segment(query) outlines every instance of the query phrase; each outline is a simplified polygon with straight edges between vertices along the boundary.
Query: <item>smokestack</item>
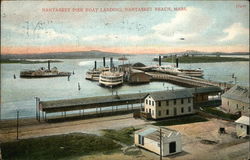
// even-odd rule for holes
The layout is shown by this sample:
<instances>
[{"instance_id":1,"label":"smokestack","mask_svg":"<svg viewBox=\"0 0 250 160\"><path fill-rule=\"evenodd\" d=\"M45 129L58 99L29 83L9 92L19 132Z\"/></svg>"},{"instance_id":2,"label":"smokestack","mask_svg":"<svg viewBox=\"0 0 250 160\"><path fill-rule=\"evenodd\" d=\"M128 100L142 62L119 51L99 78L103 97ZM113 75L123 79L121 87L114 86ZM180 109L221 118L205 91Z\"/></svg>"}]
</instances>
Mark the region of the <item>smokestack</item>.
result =
<instances>
[{"instance_id":1,"label":"smokestack","mask_svg":"<svg viewBox=\"0 0 250 160\"><path fill-rule=\"evenodd\" d=\"M114 67L113 66L113 58L111 56L110 61L110 68Z\"/></svg>"},{"instance_id":2,"label":"smokestack","mask_svg":"<svg viewBox=\"0 0 250 160\"><path fill-rule=\"evenodd\" d=\"M98 69L97 68L97 62L95 60L94 65L94 70Z\"/></svg>"},{"instance_id":3,"label":"smokestack","mask_svg":"<svg viewBox=\"0 0 250 160\"><path fill-rule=\"evenodd\" d=\"M178 57L176 57L176 66L178 69Z\"/></svg>"},{"instance_id":4,"label":"smokestack","mask_svg":"<svg viewBox=\"0 0 250 160\"><path fill-rule=\"evenodd\" d=\"M105 57L103 57L103 65L105 68Z\"/></svg>"},{"instance_id":5,"label":"smokestack","mask_svg":"<svg viewBox=\"0 0 250 160\"><path fill-rule=\"evenodd\" d=\"M48 69L50 72L50 60L48 60Z\"/></svg>"},{"instance_id":6,"label":"smokestack","mask_svg":"<svg viewBox=\"0 0 250 160\"><path fill-rule=\"evenodd\" d=\"M159 56L159 66L161 66L161 56Z\"/></svg>"}]
</instances>

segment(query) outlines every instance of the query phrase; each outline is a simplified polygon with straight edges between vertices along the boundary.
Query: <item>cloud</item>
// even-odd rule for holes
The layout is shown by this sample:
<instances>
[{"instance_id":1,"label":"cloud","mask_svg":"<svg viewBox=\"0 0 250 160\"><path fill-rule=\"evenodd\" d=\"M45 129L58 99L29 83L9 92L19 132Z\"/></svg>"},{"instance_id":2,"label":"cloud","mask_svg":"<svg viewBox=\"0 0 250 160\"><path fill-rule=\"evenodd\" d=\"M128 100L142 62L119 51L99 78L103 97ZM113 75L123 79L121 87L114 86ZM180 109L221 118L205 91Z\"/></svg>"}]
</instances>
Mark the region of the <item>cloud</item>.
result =
<instances>
[{"instance_id":1,"label":"cloud","mask_svg":"<svg viewBox=\"0 0 250 160\"><path fill-rule=\"evenodd\" d=\"M122 42L127 42L125 41L130 42L128 41L136 42L145 40L146 37L134 35L117 34L108 34L104 35L96 35L83 37L82 40L85 41L91 42L94 41L105 41Z\"/></svg>"},{"instance_id":2,"label":"cloud","mask_svg":"<svg viewBox=\"0 0 250 160\"><path fill-rule=\"evenodd\" d=\"M201 10L202 9L192 7L188 7L186 11L181 11L177 12L176 16L168 22L159 24L152 27L152 28L155 32L155 35L159 38L165 41L175 41L181 38L189 39L193 39L201 33L205 31L213 22L211 18Z\"/></svg>"},{"instance_id":3,"label":"cloud","mask_svg":"<svg viewBox=\"0 0 250 160\"><path fill-rule=\"evenodd\" d=\"M225 33L226 33L228 34L224 37L218 40L221 41L229 41L233 40L237 37L241 35L245 35L249 36L249 30L248 28L244 28L241 23L233 23L232 25L222 31Z\"/></svg>"},{"instance_id":4,"label":"cloud","mask_svg":"<svg viewBox=\"0 0 250 160\"><path fill-rule=\"evenodd\" d=\"M75 39L73 35L66 33L60 33L56 31L52 28L47 28L32 30L31 29L27 30L27 28L18 27L10 25L4 25L2 26L2 30L1 32L3 33L1 37L2 42L6 45L12 44L17 45L33 43L36 44L47 44L52 43L56 41L58 42L61 41L61 42L68 41Z\"/></svg>"}]
</instances>

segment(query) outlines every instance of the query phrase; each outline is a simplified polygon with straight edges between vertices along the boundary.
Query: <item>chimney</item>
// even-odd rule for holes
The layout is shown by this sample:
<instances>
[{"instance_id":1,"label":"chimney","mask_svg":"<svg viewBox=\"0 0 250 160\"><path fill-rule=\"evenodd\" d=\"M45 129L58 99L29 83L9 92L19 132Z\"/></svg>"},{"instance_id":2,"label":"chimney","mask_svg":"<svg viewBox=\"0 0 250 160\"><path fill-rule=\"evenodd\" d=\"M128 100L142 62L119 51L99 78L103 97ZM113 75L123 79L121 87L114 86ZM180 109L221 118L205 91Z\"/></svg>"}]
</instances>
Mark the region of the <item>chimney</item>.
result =
<instances>
[{"instance_id":1,"label":"chimney","mask_svg":"<svg viewBox=\"0 0 250 160\"><path fill-rule=\"evenodd\" d=\"M176 57L176 66L178 69L178 57Z\"/></svg>"},{"instance_id":2,"label":"chimney","mask_svg":"<svg viewBox=\"0 0 250 160\"><path fill-rule=\"evenodd\" d=\"M111 56L110 61L110 68L113 68L113 58Z\"/></svg>"},{"instance_id":3,"label":"chimney","mask_svg":"<svg viewBox=\"0 0 250 160\"><path fill-rule=\"evenodd\" d=\"M48 69L50 72L50 60L48 60Z\"/></svg>"},{"instance_id":4,"label":"chimney","mask_svg":"<svg viewBox=\"0 0 250 160\"><path fill-rule=\"evenodd\" d=\"M161 66L161 56L159 56L159 66Z\"/></svg>"},{"instance_id":5,"label":"chimney","mask_svg":"<svg viewBox=\"0 0 250 160\"><path fill-rule=\"evenodd\" d=\"M95 60L94 65L94 70L98 69L97 68L97 62Z\"/></svg>"},{"instance_id":6,"label":"chimney","mask_svg":"<svg viewBox=\"0 0 250 160\"><path fill-rule=\"evenodd\" d=\"M103 57L103 67L105 67L105 57Z\"/></svg>"}]
</instances>

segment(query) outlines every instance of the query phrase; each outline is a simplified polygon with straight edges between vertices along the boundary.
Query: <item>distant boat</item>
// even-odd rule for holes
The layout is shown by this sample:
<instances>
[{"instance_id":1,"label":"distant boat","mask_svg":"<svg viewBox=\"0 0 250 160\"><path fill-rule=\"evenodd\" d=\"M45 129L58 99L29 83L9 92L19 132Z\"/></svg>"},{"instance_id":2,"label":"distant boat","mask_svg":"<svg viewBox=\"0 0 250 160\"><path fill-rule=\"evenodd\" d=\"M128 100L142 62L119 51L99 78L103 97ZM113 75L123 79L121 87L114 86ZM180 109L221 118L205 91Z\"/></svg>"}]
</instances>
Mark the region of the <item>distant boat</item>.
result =
<instances>
[{"instance_id":1,"label":"distant boat","mask_svg":"<svg viewBox=\"0 0 250 160\"><path fill-rule=\"evenodd\" d=\"M43 67L39 68L41 69L35 70L31 70L21 71L20 73L20 77L23 78L39 78L54 77L69 76L72 74L69 72L59 72L56 67L52 67L54 68L50 69L50 61L48 61L48 69L47 69Z\"/></svg>"},{"instance_id":2,"label":"distant boat","mask_svg":"<svg viewBox=\"0 0 250 160\"><path fill-rule=\"evenodd\" d=\"M124 56L119 58L117 59L119 60L123 60L121 61L129 60Z\"/></svg>"}]
</instances>

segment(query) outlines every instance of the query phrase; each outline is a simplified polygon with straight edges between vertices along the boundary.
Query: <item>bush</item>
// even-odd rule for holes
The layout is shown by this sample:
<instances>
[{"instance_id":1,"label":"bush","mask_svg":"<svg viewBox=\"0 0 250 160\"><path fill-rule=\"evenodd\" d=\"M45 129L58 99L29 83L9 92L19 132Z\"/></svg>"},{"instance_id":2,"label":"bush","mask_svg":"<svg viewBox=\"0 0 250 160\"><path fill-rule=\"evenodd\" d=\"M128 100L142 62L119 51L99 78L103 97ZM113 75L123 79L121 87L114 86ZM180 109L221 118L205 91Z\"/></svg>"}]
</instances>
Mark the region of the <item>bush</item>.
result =
<instances>
[{"instance_id":1,"label":"bush","mask_svg":"<svg viewBox=\"0 0 250 160\"><path fill-rule=\"evenodd\" d=\"M153 123L153 125L158 126L166 126L177 125L190 123L201 122L207 121L208 120L204 118L197 115L191 115L193 116L178 117L178 118L163 120L159 121L155 123Z\"/></svg>"}]
</instances>

